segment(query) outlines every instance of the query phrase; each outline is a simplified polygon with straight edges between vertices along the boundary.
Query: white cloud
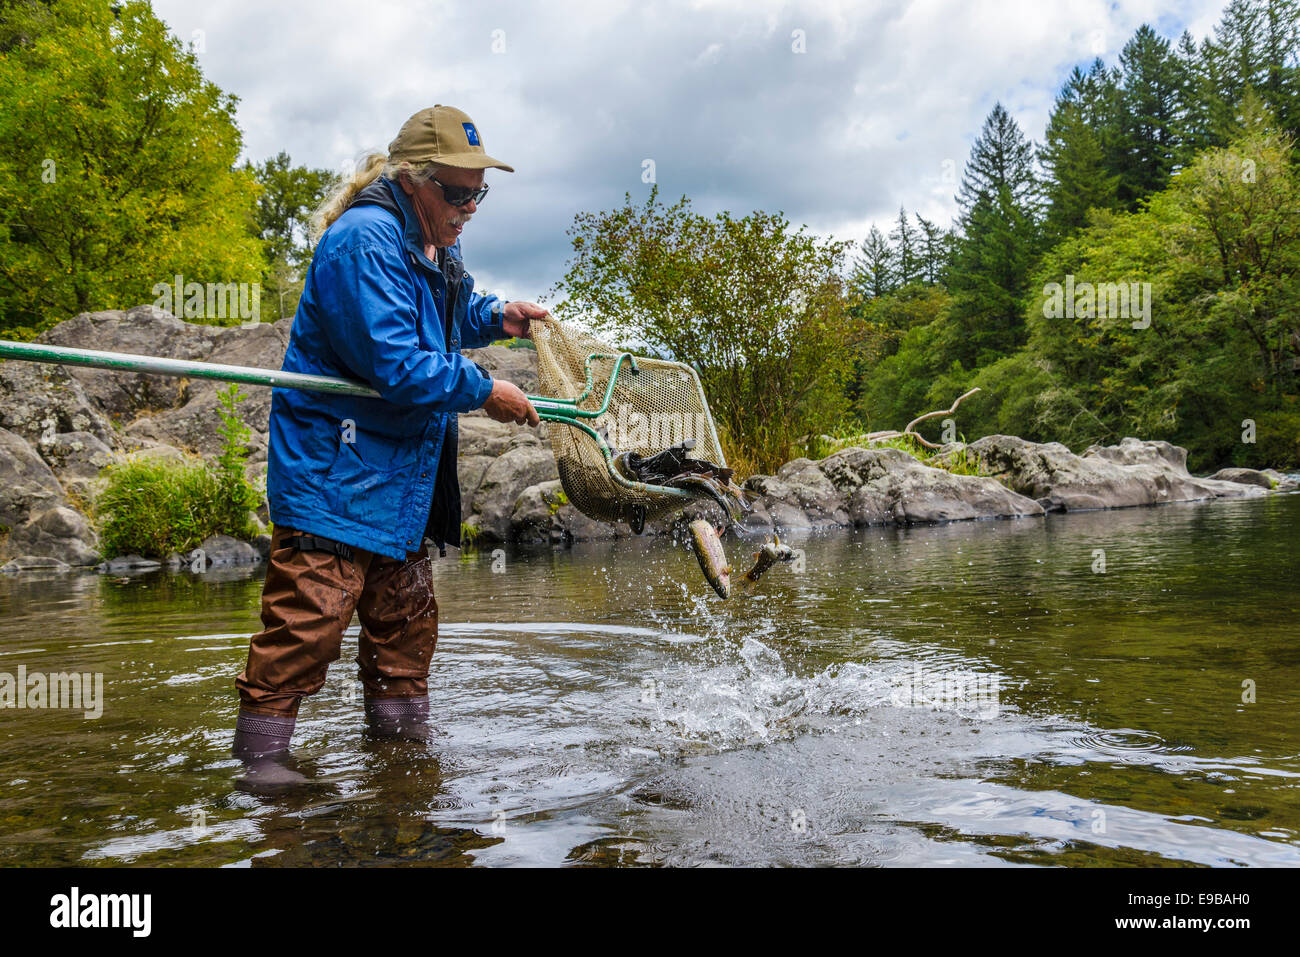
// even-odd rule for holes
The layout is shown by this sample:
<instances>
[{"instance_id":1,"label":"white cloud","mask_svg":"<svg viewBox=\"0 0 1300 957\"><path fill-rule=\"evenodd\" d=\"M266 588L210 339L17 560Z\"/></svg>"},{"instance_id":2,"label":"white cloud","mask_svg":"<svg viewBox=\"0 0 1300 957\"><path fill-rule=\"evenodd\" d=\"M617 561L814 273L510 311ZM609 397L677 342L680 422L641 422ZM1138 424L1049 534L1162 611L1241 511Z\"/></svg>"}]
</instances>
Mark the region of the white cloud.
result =
<instances>
[{"instance_id":1,"label":"white cloud","mask_svg":"<svg viewBox=\"0 0 1300 957\"><path fill-rule=\"evenodd\" d=\"M368 3L154 0L157 13L183 38L204 30L204 71L222 88L237 95L247 155L257 160L284 149L299 163L335 169L367 148L384 148L408 115L437 101L456 105L474 116L490 152L517 166L517 174L490 173L494 189L465 239L466 262L481 282L513 299L538 295L561 277L569 246L564 233L576 211L614 207L626 192L643 197L642 160L654 158L662 196L689 194L700 210L782 209L793 221L845 238L861 238L873 220L885 226L901 205L946 223L954 213L953 184L943 179L945 160L959 171L990 107L1000 99L1031 138L1039 139L1061 81L1074 65L1088 63L1100 48L1108 63L1143 21L1174 38L1185 26L1202 36L1216 22L1224 0L983 0L917 0L911 3L670 2L657 4L489 2ZM794 53L793 31L802 29L806 53Z\"/></svg>"}]
</instances>

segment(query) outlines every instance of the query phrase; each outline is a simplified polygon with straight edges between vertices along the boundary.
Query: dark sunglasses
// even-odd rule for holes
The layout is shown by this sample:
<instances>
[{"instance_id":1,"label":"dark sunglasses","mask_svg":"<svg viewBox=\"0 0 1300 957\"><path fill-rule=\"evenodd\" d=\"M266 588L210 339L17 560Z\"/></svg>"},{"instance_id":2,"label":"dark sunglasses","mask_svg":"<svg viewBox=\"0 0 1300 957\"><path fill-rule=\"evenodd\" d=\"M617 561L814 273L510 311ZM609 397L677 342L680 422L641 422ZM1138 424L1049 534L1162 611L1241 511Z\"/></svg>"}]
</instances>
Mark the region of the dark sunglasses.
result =
<instances>
[{"instance_id":1,"label":"dark sunglasses","mask_svg":"<svg viewBox=\"0 0 1300 957\"><path fill-rule=\"evenodd\" d=\"M455 207L462 207L471 202L480 203L488 192L490 188L486 184L478 188L446 185L440 182L431 176L428 181L441 188L445 201Z\"/></svg>"}]
</instances>

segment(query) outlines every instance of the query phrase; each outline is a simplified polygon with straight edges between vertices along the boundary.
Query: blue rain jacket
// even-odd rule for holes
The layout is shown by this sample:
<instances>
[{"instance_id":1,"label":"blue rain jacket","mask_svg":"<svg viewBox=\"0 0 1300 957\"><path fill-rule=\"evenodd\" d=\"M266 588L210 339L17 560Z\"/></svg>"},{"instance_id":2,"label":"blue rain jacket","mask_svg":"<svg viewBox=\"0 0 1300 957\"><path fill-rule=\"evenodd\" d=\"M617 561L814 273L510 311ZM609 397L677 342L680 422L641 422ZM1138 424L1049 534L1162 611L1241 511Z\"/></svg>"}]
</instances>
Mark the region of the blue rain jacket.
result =
<instances>
[{"instance_id":1,"label":"blue rain jacket","mask_svg":"<svg viewBox=\"0 0 1300 957\"><path fill-rule=\"evenodd\" d=\"M326 231L314 252L292 327L282 370L358 379L372 386L383 398L371 399L276 388L272 398L267 486L271 521L398 559L421 548L436 490L445 514L428 529L436 544L459 543L459 489L455 479L456 415L483 406L494 385L487 372L459 352L507 337L494 310L500 299L475 293L472 276L463 272L459 243L446 251L444 266L453 281L450 287L440 267L425 256L418 221L408 197L397 184L381 177L358 194L356 202ZM454 300L449 323L446 311L450 288ZM451 452L439 478L443 448Z\"/></svg>"}]
</instances>

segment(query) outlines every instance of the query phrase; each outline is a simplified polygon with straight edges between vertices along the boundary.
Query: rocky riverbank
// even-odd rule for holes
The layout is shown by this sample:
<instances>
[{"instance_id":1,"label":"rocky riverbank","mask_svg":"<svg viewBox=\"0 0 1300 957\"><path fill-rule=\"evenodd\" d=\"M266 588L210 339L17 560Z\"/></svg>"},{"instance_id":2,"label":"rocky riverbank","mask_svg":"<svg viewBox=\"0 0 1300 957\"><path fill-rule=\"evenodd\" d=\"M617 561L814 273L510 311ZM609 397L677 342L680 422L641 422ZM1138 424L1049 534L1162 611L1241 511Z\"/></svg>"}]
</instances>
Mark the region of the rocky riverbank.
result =
<instances>
[{"instance_id":1,"label":"rocky riverbank","mask_svg":"<svg viewBox=\"0 0 1300 957\"><path fill-rule=\"evenodd\" d=\"M1059 443L1039 444L1008 436L987 436L966 446L945 446L936 462L960 455L979 466L982 475L963 475L928 466L898 449L847 447L819 461L795 459L770 476L757 475L747 481L760 497L745 523L754 533L819 528L1043 516L1048 511L1125 507L1211 499L1252 497L1295 488L1296 482L1271 470L1227 469L1203 479L1187 473L1185 450L1166 443L1125 438L1118 446L1094 446L1078 456ZM213 456L219 451L217 383L13 361L0 362L0 563L5 571L99 566L101 558L86 510L97 489L101 467L128 456ZM480 412L461 416L460 469L466 534L478 543L554 544L628 536L630 531L590 521L566 502L545 431L495 423ZM82 314L47 331L39 340L50 344L278 369L288 338L291 320L245 328L185 323L149 305L130 310ZM265 480L270 390L249 387L238 411L253 432L248 445L250 478ZM533 392L537 387L535 352L490 346L470 354L488 370ZM267 545L215 538L203 544L211 564L255 562ZM120 560L104 571L131 571L140 565Z\"/></svg>"}]
</instances>

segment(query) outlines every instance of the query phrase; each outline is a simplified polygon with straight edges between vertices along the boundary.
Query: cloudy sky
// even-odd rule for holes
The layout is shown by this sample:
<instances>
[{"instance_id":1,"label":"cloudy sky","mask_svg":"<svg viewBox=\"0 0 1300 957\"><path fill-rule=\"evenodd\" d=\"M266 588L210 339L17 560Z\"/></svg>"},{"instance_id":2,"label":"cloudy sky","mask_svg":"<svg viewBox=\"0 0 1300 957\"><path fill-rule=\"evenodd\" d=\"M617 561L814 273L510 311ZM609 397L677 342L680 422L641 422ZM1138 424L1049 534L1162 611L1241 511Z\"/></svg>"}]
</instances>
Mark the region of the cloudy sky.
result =
<instances>
[{"instance_id":1,"label":"cloudy sky","mask_svg":"<svg viewBox=\"0 0 1300 957\"><path fill-rule=\"evenodd\" d=\"M570 247L565 232L577 212L620 206L624 193L645 196L644 162L651 159L662 197L687 195L700 211L775 209L819 232L854 239L895 217L900 205L946 224L954 214L953 192L971 143L994 102L1003 101L1029 137L1040 140L1053 99L1071 68L1100 54L1110 65L1135 28L1145 22L1174 39L1186 28L1199 38L1210 33L1226 0L918 0L910 3L707 0L676 2L421 0L393 4L384 0L154 0L154 9L181 39L198 43L207 76L237 97L247 156L257 161L285 149L298 164L338 169L369 149L384 148L410 113L438 102L460 107L478 123L488 152L515 166L517 173L488 172L493 189L462 239L466 262L481 288L512 298L538 298L562 276Z\"/></svg>"}]
</instances>

